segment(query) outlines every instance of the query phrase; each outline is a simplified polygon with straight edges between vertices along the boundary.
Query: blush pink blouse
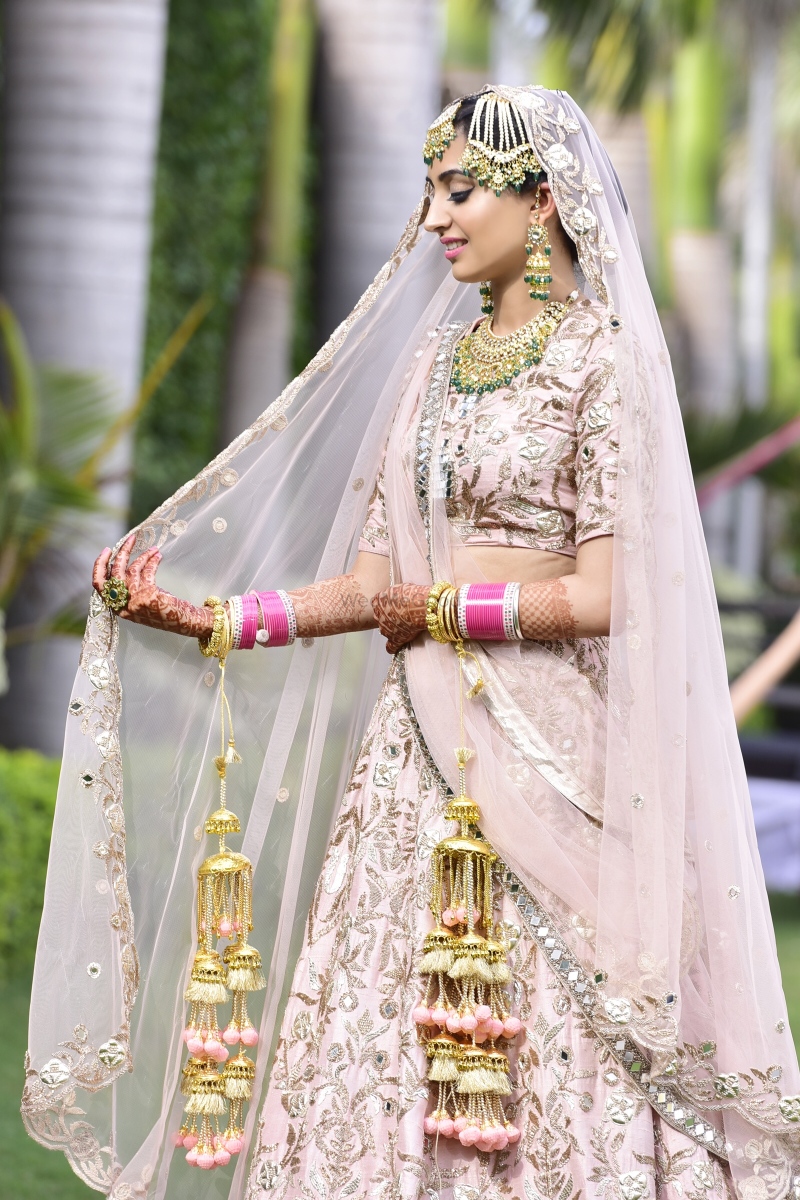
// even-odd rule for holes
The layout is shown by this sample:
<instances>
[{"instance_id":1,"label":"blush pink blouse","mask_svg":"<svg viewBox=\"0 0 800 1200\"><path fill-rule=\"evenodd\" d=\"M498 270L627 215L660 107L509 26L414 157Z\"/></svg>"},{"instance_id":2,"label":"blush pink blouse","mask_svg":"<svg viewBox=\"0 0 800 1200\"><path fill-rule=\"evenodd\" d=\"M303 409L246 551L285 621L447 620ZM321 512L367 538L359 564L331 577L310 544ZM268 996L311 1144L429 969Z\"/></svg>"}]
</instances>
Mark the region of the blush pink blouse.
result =
<instances>
[{"instance_id":1,"label":"blush pink blouse","mask_svg":"<svg viewBox=\"0 0 800 1200\"><path fill-rule=\"evenodd\" d=\"M578 545L591 538L613 533L619 439L620 402L616 379L613 341L615 334L605 310L585 297L575 304L551 339L541 363L518 376L507 387L476 397L449 391L439 437L437 493L445 499L447 515L463 543L478 546L502 545L553 551L575 557ZM374 486L359 549L373 553L390 554L382 466Z\"/></svg>"}]
</instances>

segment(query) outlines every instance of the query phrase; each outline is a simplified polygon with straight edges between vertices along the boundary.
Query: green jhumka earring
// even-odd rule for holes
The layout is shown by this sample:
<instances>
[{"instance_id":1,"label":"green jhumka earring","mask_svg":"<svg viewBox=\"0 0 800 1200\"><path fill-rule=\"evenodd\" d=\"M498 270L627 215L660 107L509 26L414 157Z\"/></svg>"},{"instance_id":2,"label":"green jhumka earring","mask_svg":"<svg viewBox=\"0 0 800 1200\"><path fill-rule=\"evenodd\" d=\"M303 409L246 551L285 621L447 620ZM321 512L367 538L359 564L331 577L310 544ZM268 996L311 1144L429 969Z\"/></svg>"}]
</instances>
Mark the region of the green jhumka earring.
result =
<instances>
[{"instance_id":1,"label":"green jhumka earring","mask_svg":"<svg viewBox=\"0 0 800 1200\"><path fill-rule=\"evenodd\" d=\"M537 222L529 225L526 247L527 259L524 279L530 286L529 296L545 303L549 300L549 285L553 282L550 266L551 246L546 226ZM536 205L537 215L540 201L540 190L537 186Z\"/></svg>"},{"instance_id":2,"label":"green jhumka earring","mask_svg":"<svg viewBox=\"0 0 800 1200\"><path fill-rule=\"evenodd\" d=\"M480 284L479 290L481 297L481 312L485 315L489 316L493 314L494 308L490 281L485 281Z\"/></svg>"}]
</instances>

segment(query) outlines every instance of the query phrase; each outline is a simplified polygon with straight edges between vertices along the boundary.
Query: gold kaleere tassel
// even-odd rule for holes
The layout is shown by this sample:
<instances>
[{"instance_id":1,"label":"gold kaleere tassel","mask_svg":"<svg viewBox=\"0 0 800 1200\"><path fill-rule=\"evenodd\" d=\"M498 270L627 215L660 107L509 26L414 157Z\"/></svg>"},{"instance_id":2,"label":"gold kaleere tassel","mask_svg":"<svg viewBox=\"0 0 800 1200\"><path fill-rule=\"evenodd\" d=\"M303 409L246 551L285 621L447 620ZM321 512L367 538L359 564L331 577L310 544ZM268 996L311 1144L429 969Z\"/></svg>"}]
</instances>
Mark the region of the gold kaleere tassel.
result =
<instances>
[{"instance_id":1,"label":"gold kaleere tassel","mask_svg":"<svg viewBox=\"0 0 800 1200\"><path fill-rule=\"evenodd\" d=\"M513 980L505 948L495 934L493 869L498 856L478 831L479 808L466 793L466 769L475 752L462 744L455 751L459 772L459 792L448 804L444 818L457 823L459 832L442 840L432 851L430 905L436 925L424 938L419 973L426 983L424 996L412 1015L430 1063L428 1077L436 1089L436 1106L423 1122L426 1134L458 1138L462 1145L486 1151L499 1150L518 1140L521 1132L505 1118L500 1098L511 1094L508 1056L496 1043L511 1041L522 1029L519 1019L511 1015L509 997L504 988ZM460 642L455 643L461 666L461 739L463 744L463 659L467 653ZM479 679L471 694L477 694L483 682Z\"/></svg>"},{"instance_id":2,"label":"gold kaleere tassel","mask_svg":"<svg viewBox=\"0 0 800 1200\"><path fill-rule=\"evenodd\" d=\"M183 1036L190 1056L182 1072L181 1093L187 1097L185 1108L187 1120L175 1137L176 1144L185 1146L187 1163L208 1169L229 1164L231 1156L243 1150L243 1107L251 1097L256 1065L243 1050L256 1045L259 1036L247 1013L247 994L266 987L260 954L248 941L252 926L252 865L245 856L228 848L226 838L241 831L239 818L226 807L227 768L242 761L235 746L230 708L225 692L225 648L229 639L222 636L220 662L221 753L213 759L220 781L220 805L205 821L205 833L219 837L219 850L205 859L198 870L197 915L198 946L185 996L190 1006L189 1017ZM216 1007L232 999L231 1017L221 1032ZM238 1053L230 1059L231 1048L239 1046ZM220 953L219 941L228 942Z\"/></svg>"}]
</instances>

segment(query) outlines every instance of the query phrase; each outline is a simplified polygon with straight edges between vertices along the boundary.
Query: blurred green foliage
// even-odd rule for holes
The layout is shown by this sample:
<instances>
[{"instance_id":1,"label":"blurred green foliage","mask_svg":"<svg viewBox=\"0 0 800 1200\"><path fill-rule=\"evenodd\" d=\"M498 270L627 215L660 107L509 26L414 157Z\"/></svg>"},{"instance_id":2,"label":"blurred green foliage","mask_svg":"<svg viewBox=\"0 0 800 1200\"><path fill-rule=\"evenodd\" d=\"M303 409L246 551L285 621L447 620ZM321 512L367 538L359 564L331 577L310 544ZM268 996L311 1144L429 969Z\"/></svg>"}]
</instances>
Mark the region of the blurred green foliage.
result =
<instances>
[{"instance_id":1,"label":"blurred green foliage","mask_svg":"<svg viewBox=\"0 0 800 1200\"><path fill-rule=\"evenodd\" d=\"M697 483L701 484L705 475L712 474L730 459L750 448L758 441L779 429L798 414L775 403L761 409L751 409L743 405L729 415L713 417L696 413L684 413L684 425L692 470ZM800 471L800 445L795 445L763 468L756 475L774 488L796 490Z\"/></svg>"},{"instance_id":2,"label":"blurred green foliage","mask_svg":"<svg viewBox=\"0 0 800 1200\"><path fill-rule=\"evenodd\" d=\"M489 55L490 35L493 6L491 0L447 0L445 7L445 39L444 66L464 69L485 70L489 65Z\"/></svg>"},{"instance_id":3,"label":"blurred green foliage","mask_svg":"<svg viewBox=\"0 0 800 1200\"><path fill-rule=\"evenodd\" d=\"M149 365L192 305L205 291L212 295L215 305L158 392L137 429L131 520L139 521L216 454L218 417L223 390L229 329L242 275L250 255L253 223L258 203L266 120L266 74L275 0L242 0L234 5L222 0L171 0L166 69L156 189L145 365Z\"/></svg>"},{"instance_id":4,"label":"blurred green foliage","mask_svg":"<svg viewBox=\"0 0 800 1200\"><path fill-rule=\"evenodd\" d=\"M0 860L0 981L29 970L33 963L42 904L51 831L59 774L59 762L42 756L31 750L7 750L0 747L0 844L4 848Z\"/></svg>"},{"instance_id":5,"label":"blurred green foliage","mask_svg":"<svg viewBox=\"0 0 800 1200\"><path fill-rule=\"evenodd\" d=\"M57 526L69 515L99 508L95 473L86 468L103 435L109 431L113 418L109 386L91 374L36 367L32 360L22 330L8 305L0 300L0 369L4 384L0 402L0 610L6 608L27 567Z\"/></svg>"}]
</instances>

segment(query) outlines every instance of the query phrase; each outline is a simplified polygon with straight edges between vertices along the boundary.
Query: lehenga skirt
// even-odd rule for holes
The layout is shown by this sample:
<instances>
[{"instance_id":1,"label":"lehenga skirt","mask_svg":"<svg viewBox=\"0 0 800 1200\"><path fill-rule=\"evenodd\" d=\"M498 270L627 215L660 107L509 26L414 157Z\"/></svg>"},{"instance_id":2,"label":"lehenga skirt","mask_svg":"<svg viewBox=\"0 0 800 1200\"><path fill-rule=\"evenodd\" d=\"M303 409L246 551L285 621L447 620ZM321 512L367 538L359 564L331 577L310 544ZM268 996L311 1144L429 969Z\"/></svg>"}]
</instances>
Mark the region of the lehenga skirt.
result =
<instances>
[{"instance_id":1,"label":"lehenga skirt","mask_svg":"<svg viewBox=\"0 0 800 1200\"><path fill-rule=\"evenodd\" d=\"M727 1167L707 1149L670 1125L630 1081L591 1026L527 926L508 888L499 894L496 912L512 955L514 1011L524 1028L509 1046L513 1092L504 1108L522 1134L517 1143L487 1154L454 1139L425 1135L422 1122L435 1106L412 1014L423 992L416 969L422 938L434 925L428 905L430 856L435 845L451 831L443 816L449 794L417 727L406 686L401 655L396 658L380 695L334 827L309 917L261 1113L248 1187L248 1200L415 1200L426 1196L436 1200L644 1200L721 1200L732 1195Z\"/></svg>"}]
</instances>

